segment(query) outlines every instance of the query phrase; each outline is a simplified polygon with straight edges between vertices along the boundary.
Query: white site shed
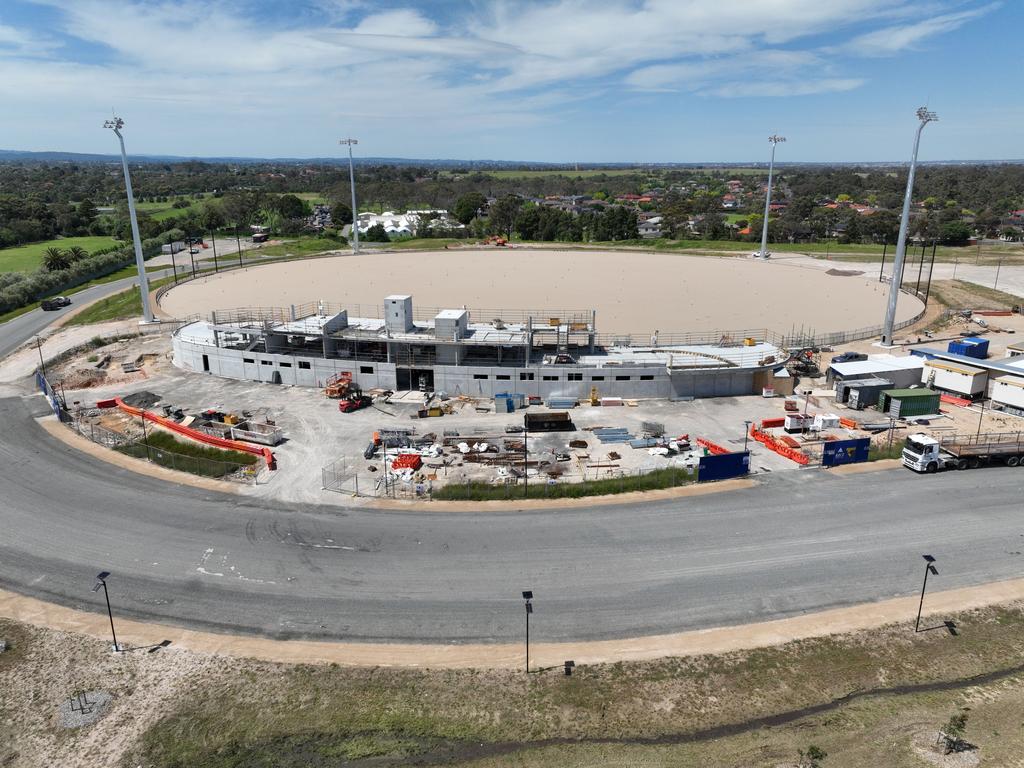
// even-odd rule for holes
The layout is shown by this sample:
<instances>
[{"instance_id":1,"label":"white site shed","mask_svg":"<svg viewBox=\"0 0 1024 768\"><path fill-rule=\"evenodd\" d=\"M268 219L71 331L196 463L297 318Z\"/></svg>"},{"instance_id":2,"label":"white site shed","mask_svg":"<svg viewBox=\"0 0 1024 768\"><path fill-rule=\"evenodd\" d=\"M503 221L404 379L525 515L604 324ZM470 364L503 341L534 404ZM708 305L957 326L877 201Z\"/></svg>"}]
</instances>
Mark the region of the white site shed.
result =
<instances>
[{"instance_id":1,"label":"white site shed","mask_svg":"<svg viewBox=\"0 0 1024 768\"><path fill-rule=\"evenodd\" d=\"M1018 376L1001 376L992 380L989 390L989 394L993 403L1019 410L1024 412L1024 377Z\"/></svg>"},{"instance_id":2,"label":"white site shed","mask_svg":"<svg viewBox=\"0 0 1024 768\"><path fill-rule=\"evenodd\" d=\"M869 355L867 360L833 363L826 372L829 381L839 380L843 381L860 379L881 378L891 381L894 388L908 388L921 382L924 359L915 355L898 356L887 354Z\"/></svg>"},{"instance_id":3,"label":"white site shed","mask_svg":"<svg viewBox=\"0 0 1024 768\"><path fill-rule=\"evenodd\" d=\"M920 382L928 385L933 388L945 391L967 398L972 398L985 392L988 381L988 371L984 369L957 362L935 359L925 361L921 376Z\"/></svg>"}]
</instances>

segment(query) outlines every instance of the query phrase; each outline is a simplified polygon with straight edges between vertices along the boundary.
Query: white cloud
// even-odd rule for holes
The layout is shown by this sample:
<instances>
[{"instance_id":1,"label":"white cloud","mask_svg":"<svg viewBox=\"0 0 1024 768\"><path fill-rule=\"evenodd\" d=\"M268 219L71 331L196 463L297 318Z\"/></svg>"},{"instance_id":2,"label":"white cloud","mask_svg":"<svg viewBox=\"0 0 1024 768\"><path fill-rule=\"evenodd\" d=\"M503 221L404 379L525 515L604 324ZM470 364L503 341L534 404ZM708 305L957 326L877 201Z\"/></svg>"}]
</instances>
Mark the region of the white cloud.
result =
<instances>
[{"instance_id":1,"label":"white cloud","mask_svg":"<svg viewBox=\"0 0 1024 768\"><path fill-rule=\"evenodd\" d=\"M851 90L864 82L844 71L856 54L899 49L957 27L988 11L992 6L936 15L927 21L873 30L846 42L834 38L899 19L920 8L919 0L746 0L724 4L699 0L556 0L540 3L521 0L478 0L462 15L446 21L430 12L431 5L381 10L378 4L362 0L311 0L306 7L320 7L324 20L318 25L299 16L289 23L266 23L236 0L34 0L55 8L62 20L52 33L79 39L110 52L103 63L80 63L49 47L42 60L40 42L22 30L0 25L0 56L5 61L0 87L10 114L60 104L60 114L82 113L91 124L98 108L106 112L111 104L135 108L161 126L183 116L172 105L187 107L187 121L174 127L179 133L194 130L223 139L225 153L258 130L280 138L326 125L354 131L388 128L449 134L557 121L582 100L616 91L682 91L720 98L741 95L792 96ZM0 133L14 125L0 113ZM827 56L821 39L827 35L831 48Z\"/></svg>"},{"instance_id":2,"label":"white cloud","mask_svg":"<svg viewBox=\"0 0 1024 768\"><path fill-rule=\"evenodd\" d=\"M954 13L943 14L911 24L892 26L873 31L856 37L845 46L845 50L854 55L869 56L885 56L892 55L913 47L929 38L953 31L970 21L988 13L1000 6L998 2L980 8Z\"/></svg>"}]
</instances>

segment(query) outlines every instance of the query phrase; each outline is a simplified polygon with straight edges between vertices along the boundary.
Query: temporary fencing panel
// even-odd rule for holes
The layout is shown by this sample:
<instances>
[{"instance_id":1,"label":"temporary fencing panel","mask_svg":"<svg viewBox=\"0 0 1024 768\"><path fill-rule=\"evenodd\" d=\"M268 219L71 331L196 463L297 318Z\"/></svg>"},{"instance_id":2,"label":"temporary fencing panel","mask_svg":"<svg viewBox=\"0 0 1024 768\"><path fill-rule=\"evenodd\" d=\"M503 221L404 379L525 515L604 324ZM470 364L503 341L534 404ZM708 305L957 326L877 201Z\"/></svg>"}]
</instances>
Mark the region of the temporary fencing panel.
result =
<instances>
[{"instance_id":1,"label":"temporary fencing panel","mask_svg":"<svg viewBox=\"0 0 1024 768\"><path fill-rule=\"evenodd\" d=\"M726 479L749 474L749 451L737 452L702 456L699 461L698 481L706 481Z\"/></svg>"},{"instance_id":2,"label":"temporary fencing panel","mask_svg":"<svg viewBox=\"0 0 1024 768\"><path fill-rule=\"evenodd\" d=\"M846 464L865 462L868 458L870 438L860 438L847 440L826 442L823 447L822 466L834 466Z\"/></svg>"}]
</instances>

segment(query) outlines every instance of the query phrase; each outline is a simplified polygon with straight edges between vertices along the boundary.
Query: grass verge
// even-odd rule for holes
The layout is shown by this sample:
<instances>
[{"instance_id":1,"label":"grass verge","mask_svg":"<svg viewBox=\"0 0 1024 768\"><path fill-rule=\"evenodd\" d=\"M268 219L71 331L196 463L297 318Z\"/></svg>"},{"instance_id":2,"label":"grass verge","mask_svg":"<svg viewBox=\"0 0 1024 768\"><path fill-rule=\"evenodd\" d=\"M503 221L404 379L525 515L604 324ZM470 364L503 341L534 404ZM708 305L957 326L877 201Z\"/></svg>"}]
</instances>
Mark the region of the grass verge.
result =
<instances>
[{"instance_id":1,"label":"grass verge","mask_svg":"<svg viewBox=\"0 0 1024 768\"><path fill-rule=\"evenodd\" d=\"M233 472L242 467L256 464L259 458L252 454L224 449L178 440L169 434L152 428L147 435L146 441L118 447L118 452L139 458L144 458L162 466L206 477L222 477Z\"/></svg>"},{"instance_id":2,"label":"grass verge","mask_svg":"<svg viewBox=\"0 0 1024 768\"><path fill-rule=\"evenodd\" d=\"M572 498L664 489L694 483L697 478L696 469L691 473L681 468L664 468L642 475L633 475L574 483L566 482L551 484L539 478L529 484L525 494L519 485L495 485L483 482L446 485L434 491L432 497L437 500L460 500L483 501L522 498L539 499Z\"/></svg>"},{"instance_id":3,"label":"grass verge","mask_svg":"<svg viewBox=\"0 0 1024 768\"><path fill-rule=\"evenodd\" d=\"M877 443L873 443L869 446L868 457L868 461L875 461L889 459L898 459L902 457L903 441L901 438L894 438L892 446L888 446L888 440L886 437L885 442Z\"/></svg>"},{"instance_id":4,"label":"grass verge","mask_svg":"<svg viewBox=\"0 0 1024 768\"><path fill-rule=\"evenodd\" d=\"M133 287L99 300L68 320L65 326L78 326L136 317L142 315L142 307L138 287ZM149 282L151 291L173 281L173 276Z\"/></svg>"},{"instance_id":5,"label":"grass verge","mask_svg":"<svg viewBox=\"0 0 1024 768\"><path fill-rule=\"evenodd\" d=\"M535 674L496 670L437 671L389 668L354 669L248 663L244 669L204 678L204 695L179 698L121 763L162 768L235 768L265 764L283 768L400 764L411 760L487 766L608 765L696 765L789 766L800 748L816 743L830 754L828 766L918 766L912 749L917 733L933 734L961 706L970 706L975 723L967 736L995 766L1003 755L1019 754L1024 742L1020 714L1024 691L1019 664L1024 645L1024 617L1018 605L980 610L947 617L958 625L957 637L940 628L915 634L908 623L866 632L792 642L782 646L721 655L581 666L568 678L558 668Z\"/></svg>"}]
</instances>

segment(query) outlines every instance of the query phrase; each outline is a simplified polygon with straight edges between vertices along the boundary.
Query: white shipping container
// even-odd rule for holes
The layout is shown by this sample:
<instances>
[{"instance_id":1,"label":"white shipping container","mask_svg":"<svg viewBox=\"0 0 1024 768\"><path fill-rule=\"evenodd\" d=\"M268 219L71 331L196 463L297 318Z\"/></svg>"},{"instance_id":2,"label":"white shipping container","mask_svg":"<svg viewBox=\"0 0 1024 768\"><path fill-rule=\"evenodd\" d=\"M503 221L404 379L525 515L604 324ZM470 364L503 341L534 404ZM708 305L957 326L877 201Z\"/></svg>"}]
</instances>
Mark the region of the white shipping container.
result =
<instances>
[{"instance_id":1,"label":"white shipping container","mask_svg":"<svg viewBox=\"0 0 1024 768\"><path fill-rule=\"evenodd\" d=\"M1024 410L1024 378L1015 376L1003 376L993 380L990 389L990 397L994 402L1015 408Z\"/></svg>"},{"instance_id":2,"label":"white shipping container","mask_svg":"<svg viewBox=\"0 0 1024 768\"><path fill-rule=\"evenodd\" d=\"M923 365L921 382L926 384L930 383L933 388L957 394L970 398L985 391L987 384L987 371L982 369L957 363L952 363L936 360L929 360Z\"/></svg>"}]
</instances>

